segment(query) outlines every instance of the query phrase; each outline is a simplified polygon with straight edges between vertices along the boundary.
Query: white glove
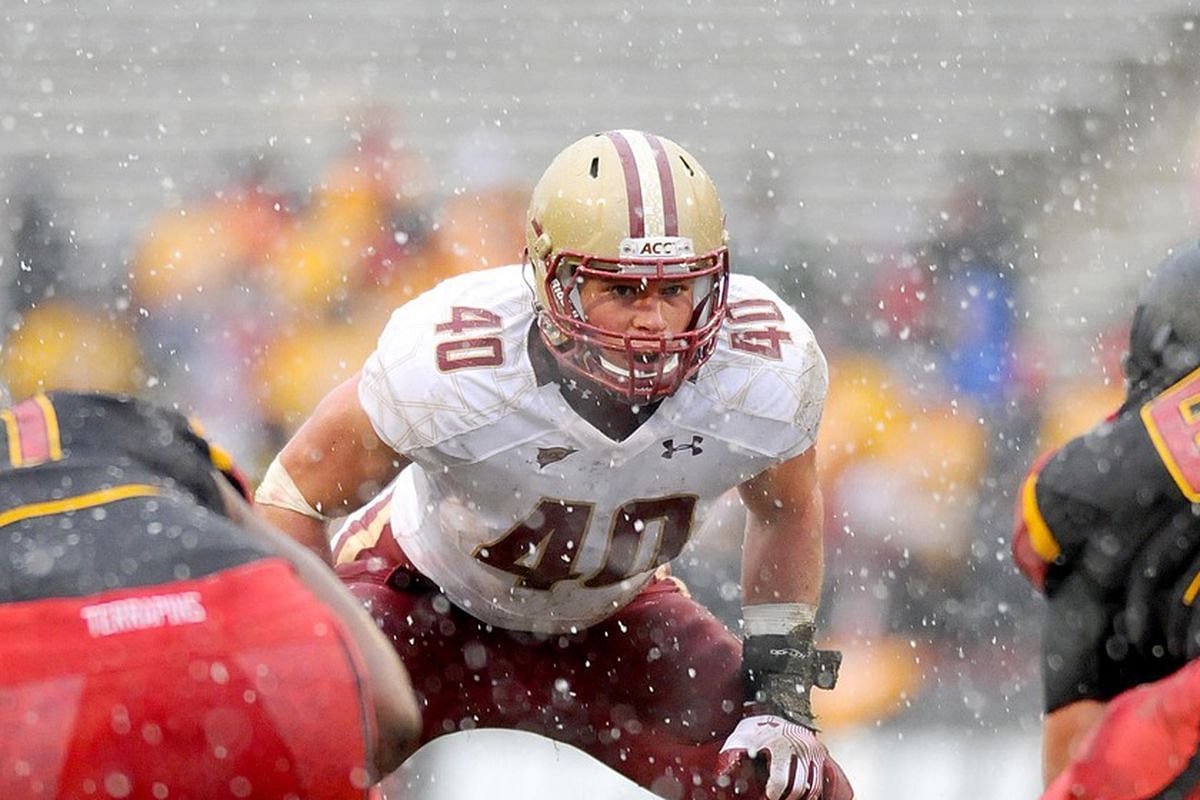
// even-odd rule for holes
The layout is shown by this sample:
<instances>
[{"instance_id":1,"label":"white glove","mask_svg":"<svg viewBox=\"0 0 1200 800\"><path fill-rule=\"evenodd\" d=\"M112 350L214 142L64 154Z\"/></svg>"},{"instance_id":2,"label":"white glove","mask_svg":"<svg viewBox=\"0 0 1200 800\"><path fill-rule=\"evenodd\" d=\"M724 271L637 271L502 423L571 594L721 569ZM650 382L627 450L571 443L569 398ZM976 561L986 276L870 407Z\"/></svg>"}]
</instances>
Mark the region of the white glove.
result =
<instances>
[{"instance_id":1,"label":"white glove","mask_svg":"<svg viewBox=\"0 0 1200 800\"><path fill-rule=\"evenodd\" d=\"M760 754L766 754L769 774L765 789L768 800L819 800L824 797L839 800L848 800L854 796L845 775L830 756L824 744L807 728L774 715L760 715L742 719L724 744L718 758L718 775L730 774L743 759L753 759Z\"/></svg>"}]
</instances>

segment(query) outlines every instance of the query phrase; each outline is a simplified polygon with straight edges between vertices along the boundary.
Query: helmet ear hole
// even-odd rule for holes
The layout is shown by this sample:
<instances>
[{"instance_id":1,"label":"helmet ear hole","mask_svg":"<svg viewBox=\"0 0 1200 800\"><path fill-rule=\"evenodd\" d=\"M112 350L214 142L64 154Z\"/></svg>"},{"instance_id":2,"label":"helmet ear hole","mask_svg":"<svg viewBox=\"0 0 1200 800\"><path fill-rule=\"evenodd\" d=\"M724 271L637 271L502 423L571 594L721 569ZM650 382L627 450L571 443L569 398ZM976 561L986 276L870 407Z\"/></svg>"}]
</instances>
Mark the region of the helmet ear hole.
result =
<instances>
[{"instance_id":1,"label":"helmet ear hole","mask_svg":"<svg viewBox=\"0 0 1200 800\"><path fill-rule=\"evenodd\" d=\"M531 248L535 256L544 263L549 257L552 249L551 238L548 233L542 232L531 244Z\"/></svg>"},{"instance_id":2,"label":"helmet ear hole","mask_svg":"<svg viewBox=\"0 0 1200 800\"><path fill-rule=\"evenodd\" d=\"M599 157L594 157L591 162L589 173L593 179L597 178L599 174L599 164L600 160Z\"/></svg>"}]
</instances>

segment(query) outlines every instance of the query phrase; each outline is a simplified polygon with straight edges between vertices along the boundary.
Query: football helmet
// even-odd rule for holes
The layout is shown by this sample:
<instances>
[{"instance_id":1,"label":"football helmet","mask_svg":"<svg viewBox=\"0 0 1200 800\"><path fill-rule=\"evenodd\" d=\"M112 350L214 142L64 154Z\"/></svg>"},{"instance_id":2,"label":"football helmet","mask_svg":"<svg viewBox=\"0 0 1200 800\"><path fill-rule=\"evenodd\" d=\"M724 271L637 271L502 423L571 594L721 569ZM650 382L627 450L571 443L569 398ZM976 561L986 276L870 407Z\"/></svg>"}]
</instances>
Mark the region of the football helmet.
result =
<instances>
[{"instance_id":1,"label":"football helmet","mask_svg":"<svg viewBox=\"0 0 1200 800\"><path fill-rule=\"evenodd\" d=\"M654 402L673 393L711 357L725 313L729 265L724 215L713 182L693 156L669 139L638 131L618 130L584 137L558 154L535 186L526 219L526 257L532 266L538 327L545 344L568 374L591 381L630 403ZM649 335L607 330L589 322L580 299L581 288L588 279L628 282L640 292L654 290L656 284L690 282L692 302L691 320L683 331Z\"/></svg>"},{"instance_id":2,"label":"football helmet","mask_svg":"<svg viewBox=\"0 0 1200 800\"><path fill-rule=\"evenodd\" d=\"M1125 357L1123 366L1126 378L1127 402L1143 400L1157 393L1200 365L1200 306L1196 305L1200 291L1200 242L1191 242L1179 248L1158 266L1152 279L1142 292L1131 324L1129 350Z\"/></svg>"}]
</instances>

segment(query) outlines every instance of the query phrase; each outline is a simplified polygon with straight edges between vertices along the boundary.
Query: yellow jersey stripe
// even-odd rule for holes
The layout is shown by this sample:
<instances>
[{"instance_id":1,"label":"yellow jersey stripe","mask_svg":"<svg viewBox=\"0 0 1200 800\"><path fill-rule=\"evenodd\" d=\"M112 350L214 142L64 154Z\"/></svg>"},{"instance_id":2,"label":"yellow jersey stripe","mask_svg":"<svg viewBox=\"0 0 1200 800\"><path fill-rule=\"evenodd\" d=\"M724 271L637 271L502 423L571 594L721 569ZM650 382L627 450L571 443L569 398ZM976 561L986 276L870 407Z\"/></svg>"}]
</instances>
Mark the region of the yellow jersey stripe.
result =
<instances>
[{"instance_id":1,"label":"yellow jersey stripe","mask_svg":"<svg viewBox=\"0 0 1200 800\"><path fill-rule=\"evenodd\" d=\"M1194 577L1184 593L1183 600L1184 604L1189 606L1192 605L1198 593L1200 593L1200 571Z\"/></svg>"},{"instance_id":2,"label":"yellow jersey stripe","mask_svg":"<svg viewBox=\"0 0 1200 800\"><path fill-rule=\"evenodd\" d=\"M1043 517L1037 504L1036 495L1036 474L1031 474L1026 480L1022 490L1022 508L1032 547L1039 557L1048 563L1055 561L1061 554L1061 547L1054 537Z\"/></svg>"},{"instance_id":3,"label":"yellow jersey stripe","mask_svg":"<svg viewBox=\"0 0 1200 800\"><path fill-rule=\"evenodd\" d=\"M27 519L89 508L120 500L138 497L155 496L161 494L161 488L152 485L142 484L128 484L61 499L29 504L13 508L0 514L0 528Z\"/></svg>"}]
</instances>

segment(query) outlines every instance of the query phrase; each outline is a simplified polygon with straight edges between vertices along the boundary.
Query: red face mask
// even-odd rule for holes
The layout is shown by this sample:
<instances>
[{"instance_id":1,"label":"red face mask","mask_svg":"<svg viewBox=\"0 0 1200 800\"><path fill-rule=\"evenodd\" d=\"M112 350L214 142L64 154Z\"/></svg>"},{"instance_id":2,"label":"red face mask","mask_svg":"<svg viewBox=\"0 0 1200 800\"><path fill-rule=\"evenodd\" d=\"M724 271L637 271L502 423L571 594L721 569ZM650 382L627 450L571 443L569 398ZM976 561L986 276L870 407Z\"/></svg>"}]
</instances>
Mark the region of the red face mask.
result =
<instances>
[{"instance_id":1,"label":"red face mask","mask_svg":"<svg viewBox=\"0 0 1200 800\"><path fill-rule=\"evenodd\" d=\"M716 338L725 315L729 267L727 247L703 255L631 260L612 260L564 251L554 254L545 271L544 295L548 300L541 319L543 339L564 370L600 386L617 397L633 404L655 402L672 394L703 365L716 348ZM689 321L682 332L647 333L610 330L589 321L580 299L581 288L588 279L611 285L626 283L637 293L656 293L664 285L690 284L692 303Z\"/></svg>"}]
</instances>

